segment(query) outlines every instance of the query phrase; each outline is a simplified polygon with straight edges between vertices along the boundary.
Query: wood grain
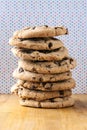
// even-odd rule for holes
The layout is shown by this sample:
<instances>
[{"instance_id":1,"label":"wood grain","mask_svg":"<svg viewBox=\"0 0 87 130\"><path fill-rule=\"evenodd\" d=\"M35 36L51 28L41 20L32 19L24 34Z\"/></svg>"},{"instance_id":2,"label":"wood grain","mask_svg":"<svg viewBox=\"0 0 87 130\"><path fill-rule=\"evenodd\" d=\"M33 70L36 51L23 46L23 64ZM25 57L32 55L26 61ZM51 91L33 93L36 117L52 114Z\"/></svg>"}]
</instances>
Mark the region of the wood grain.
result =
<instances>
[{"instance_id":1,"label":"wood grain","mask_svg":"<svg viewBox=\"0 0 87 130\"><path fill-rule=\"evenodd\" d=\"M14 95L0 95L0 130L87 130L87 95L73 95L73 97L76 101L75 105L74 107L59 109L45 109L37 108L23 107L19 105L18 99L19 98Z\"/></svg>"}]
</instances>

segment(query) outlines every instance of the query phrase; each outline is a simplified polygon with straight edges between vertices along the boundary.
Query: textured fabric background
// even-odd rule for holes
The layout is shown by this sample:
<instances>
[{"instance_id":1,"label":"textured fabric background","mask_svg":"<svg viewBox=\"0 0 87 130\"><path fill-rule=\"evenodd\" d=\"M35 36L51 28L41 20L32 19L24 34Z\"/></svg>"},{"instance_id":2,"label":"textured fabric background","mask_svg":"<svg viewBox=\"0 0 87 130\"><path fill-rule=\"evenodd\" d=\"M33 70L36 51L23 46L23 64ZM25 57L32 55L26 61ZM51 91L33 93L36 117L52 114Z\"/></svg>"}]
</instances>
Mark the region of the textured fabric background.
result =
<instances>
[{"instance_id":1,"label":"textured fabric background","mask_svg":"<svg viewBox=\"0 0 87 130\"><path fill-rule=\"evenodd\" d=\"M0 2L0 51L0 93L10 93L10 89L11 87L15 82L16 81L12 78L12 74L13 70L17 67L17 60L10 51L11 47L8 45L8 41L9 37L11 37L14 31L26 26L41 25L45 24L46 25L54 26L61 25L68 27L69 31L69 35L62 36L58 37L65 43L65 45L69 50L69 52L71 56L76 58L77 60L78 65L74 71L73 72L73 76L76 80L77 84L76 88L73 91L73 93L87 93L87 34L87 21L86 17L87 13L86 7L87 3L87 0L38 0L6 0L2 1L2 0Z\"/></svg>"}]
</instances>

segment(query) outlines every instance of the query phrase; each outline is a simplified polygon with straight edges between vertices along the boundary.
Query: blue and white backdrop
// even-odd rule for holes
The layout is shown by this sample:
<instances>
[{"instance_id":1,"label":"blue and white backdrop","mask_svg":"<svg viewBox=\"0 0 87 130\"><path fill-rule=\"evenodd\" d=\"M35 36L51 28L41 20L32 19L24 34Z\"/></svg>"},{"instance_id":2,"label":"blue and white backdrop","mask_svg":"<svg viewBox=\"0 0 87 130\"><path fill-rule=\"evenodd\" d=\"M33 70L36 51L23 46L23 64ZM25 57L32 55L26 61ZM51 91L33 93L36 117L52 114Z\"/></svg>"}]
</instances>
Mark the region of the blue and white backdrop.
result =
<instances>
[{"instance_id":1,"label":"blue and white backdrop","mask_svg":"<svg viewBox=\"0 0 87 130\"><path fill-rule=\"evenodd\" d=\"M11 47L8 45L8 41L9 37L11 37L14 31L20 29L25 26L43 25L43 24L52 26L63 25L69 28L69 35L62 36L58 37L64 42L65 46L69 49L69 53L71 56L76 58L77 60L78 65L74 71L73 69L73 76L76 80L77 84L75 90L74 88L73 93L87 93L87 9L86 11L87 5L87 0L0 0L0 93L10 93L10 89L11 87L15 82L16 81L12 78L12 74L13 70L17 67L17 60L10 51Z\"/></svg>"}]
</instances>

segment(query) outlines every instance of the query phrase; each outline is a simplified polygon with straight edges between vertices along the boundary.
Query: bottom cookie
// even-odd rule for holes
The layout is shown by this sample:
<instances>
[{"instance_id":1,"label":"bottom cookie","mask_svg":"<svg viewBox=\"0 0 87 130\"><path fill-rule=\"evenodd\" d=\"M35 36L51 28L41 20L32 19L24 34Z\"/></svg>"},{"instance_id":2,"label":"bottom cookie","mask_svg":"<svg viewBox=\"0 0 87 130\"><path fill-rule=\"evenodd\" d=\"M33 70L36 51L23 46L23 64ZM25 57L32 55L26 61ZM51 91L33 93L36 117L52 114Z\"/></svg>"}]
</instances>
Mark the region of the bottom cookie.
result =
<instances>
[{"instance_id":1,"label":"bottom cookie","mask_svg":"<svg viewBox=\"0 0 87 130\"><path fill-rule=\"evenodd\" d=\"M53 99L49 100L41 101L42 102L31 100L25 99L21 99L19 100L20 104L20 105L25 106L31 107L42 108L61 108L73 106L75 101L74 100L74 99L70 97L66 98L67 97L63 98L55 98L55 100L51 100Z\"/></svg>"}]
</instances>

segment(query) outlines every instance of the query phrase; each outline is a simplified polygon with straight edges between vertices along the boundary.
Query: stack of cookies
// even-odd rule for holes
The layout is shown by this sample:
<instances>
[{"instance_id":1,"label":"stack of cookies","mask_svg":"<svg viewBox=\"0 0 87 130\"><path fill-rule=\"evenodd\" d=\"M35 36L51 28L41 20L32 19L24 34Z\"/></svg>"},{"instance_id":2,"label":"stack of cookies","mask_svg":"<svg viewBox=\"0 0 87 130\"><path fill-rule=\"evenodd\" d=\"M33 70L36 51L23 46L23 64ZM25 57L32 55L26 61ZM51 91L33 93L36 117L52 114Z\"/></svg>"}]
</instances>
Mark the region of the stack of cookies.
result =
<instances>
[{"instance_id":1,"label":"stack of cookies","mask_svg":"<svg viewBox=\"0 0 87 130\"><path fill-rule=\"evenodd\" d=\"M25 28L14 33L12 38L10 38L9 43L9 44L13 46L12 51L14 55L20 58L18 62L18 67L13 73L13 77L17 79L17 83L11 87L11 92L17 94L19 97L20 104L24 106L47 108L57 108L68 107L74 105L74 101L71 96L72 94L72 90L75 86L75 81L72 77L71 69L75 68L76 64L76 63L75 59L74 59L69 56L67 48L64 45L59 39L53 37L55 36L64 35L64 34L68 34L68 29L64 27L50 27L46 25L42 26L32 27L29 27Z\"/></svg>"}]
</instances>

